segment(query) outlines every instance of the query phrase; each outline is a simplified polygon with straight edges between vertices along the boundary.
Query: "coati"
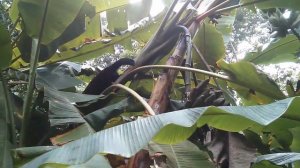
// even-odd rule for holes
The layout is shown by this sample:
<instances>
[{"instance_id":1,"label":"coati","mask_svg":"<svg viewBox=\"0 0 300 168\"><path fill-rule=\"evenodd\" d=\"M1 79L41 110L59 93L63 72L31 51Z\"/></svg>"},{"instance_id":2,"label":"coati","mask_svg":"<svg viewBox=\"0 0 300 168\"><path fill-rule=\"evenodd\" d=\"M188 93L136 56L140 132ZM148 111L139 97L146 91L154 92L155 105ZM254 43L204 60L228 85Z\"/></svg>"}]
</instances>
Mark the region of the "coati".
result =
<instances>
[{"instance_id":1,"label":"coati","mask_svg":"<svg viewBox=\"0 0 300 168\"><path fill-rule=\"evenodd\" d=\"M120 59L114 63L97 74L91 81L82 93L84 94L97 95L98 95L107 88L114 82L119 78L119 73L118 75L117 70L123 65L134 65L134 60L127 58L122 58Z\"/></svg>"},{"instance_id":2,"label":"coati","mask_svg":"<svg viewBox=\"0 0 300 168\"><path fill-rule=\"evenodd\" d=\"M99 95L101 93L107 88L113 84L119 77L120 76L117 72L118 69L123 65L131 65L133 66L135 64L134 60L127 58L122 58L117 61L97 74L91 81L82 93L85 94L95 95ZM99 109L109 101L108 98L106 99L102 99L97 101L97 102L89 104L88 106L82 106L82 104L77 104L79 109L82 113L87 114Z\"/></svg>"}]
</instances>

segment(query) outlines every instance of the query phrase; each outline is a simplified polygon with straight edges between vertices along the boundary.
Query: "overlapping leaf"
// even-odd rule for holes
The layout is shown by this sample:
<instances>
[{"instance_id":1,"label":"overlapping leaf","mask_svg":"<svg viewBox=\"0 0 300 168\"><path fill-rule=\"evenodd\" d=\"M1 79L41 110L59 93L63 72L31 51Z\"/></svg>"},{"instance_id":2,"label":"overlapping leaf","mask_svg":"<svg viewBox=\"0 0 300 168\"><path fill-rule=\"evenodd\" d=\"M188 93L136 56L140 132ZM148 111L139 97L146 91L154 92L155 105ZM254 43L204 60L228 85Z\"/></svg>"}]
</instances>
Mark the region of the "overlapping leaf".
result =
<instances>
[{"instance_id":1,"label":"overlapping leaf","mask_svg":"<svg viewBox=\"0 0 300 168\"><path fill-rule=\"evenodd\" d=\"M50 65L43 67L37 69L37 72L36 83L43 86L48 87L54 88L58 90L65 89L77 86L78 85L84 83L78 79L74 77L72 77L72 73L70 70L76 69L80 69L81 65L70 62L62 62L64 63L59 63ZM79 71L81 70L77 70L77 72Z\"/></svg>"},{"instance_id":2,"label":"overlapping leaf","mask_svg":"<svg viewBox=\"0 0 300 168\"><path fill-rule=\"evenodd\" d=\"M185 133L189 127L193 127L196 123L200 126L206 123L214 127L229 131L240 131L252 127L265 126L275 121L280 121L289 118L294 118L294 121L299 125L300 119L298 111L300 107L300 97L295 97L282 100L271 104L259 106L240 107L240 106L211 107L188 109L172 112L150 117L110 128L73 142L68 143L62 147L42 155L31 162L23 166L23 168L28 168L34 166L52 162L68 164L78 164L86 162L89 158L93 157L96 153L108 153L130 157L145 146L151 139L157 140L161 143L177 143L184 140L190 136ZM165 135L168 132L169 136L162 135L162 131ZM283 130L286 126L281 126Z\"/></svg>"}]
</instances>

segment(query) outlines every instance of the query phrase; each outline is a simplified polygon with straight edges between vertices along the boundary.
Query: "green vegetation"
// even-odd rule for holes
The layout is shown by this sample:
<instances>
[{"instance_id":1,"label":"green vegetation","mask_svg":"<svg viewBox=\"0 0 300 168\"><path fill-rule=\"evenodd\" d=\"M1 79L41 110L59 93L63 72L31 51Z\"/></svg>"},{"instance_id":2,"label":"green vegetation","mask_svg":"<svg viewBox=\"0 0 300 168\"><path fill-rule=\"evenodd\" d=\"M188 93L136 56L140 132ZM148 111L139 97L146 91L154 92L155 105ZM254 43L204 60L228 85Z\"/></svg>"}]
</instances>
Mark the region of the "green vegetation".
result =
<instances>
[{"instance_id":1,"label":"green vegetation","mask_svg":"<svg viewBox=\"0 0 300 168\"><path fill-rule=\"evenodd\" d=\"M196 0L192 1L148 0L133 1L127 0L0 0L0 167L10 168L15 167L29 168L38 167L69 167L138 168L163 167L210 168L260 168L300 168L300 76L292 76L282 88L281 78L273 80L267 74L260 70L262 66L283 63L299 64L300 34L300 0ZM80 90L101 70L96 67L86 67L83 63L91 59L100 59L103 67L122 57L134 58L135 66L123 67L117 72L106 72L103 81L116 76L116 80L99 95L82 94ZM258 46L245 54L244 58L236 59L234 48L251 33L236 28L243 24L253 26L254 22L247 17L243 18L245 10L258 18L262 16L266 21L270 30L267 38L261 36L264 47ZM161 11L152 11L158 8L157 4L166 7ZM232 32L238 40L232 41ZM96 105L96 111L87 111ZM233 32L233 25L237 26Z\"/></svg>"}]
</instances>

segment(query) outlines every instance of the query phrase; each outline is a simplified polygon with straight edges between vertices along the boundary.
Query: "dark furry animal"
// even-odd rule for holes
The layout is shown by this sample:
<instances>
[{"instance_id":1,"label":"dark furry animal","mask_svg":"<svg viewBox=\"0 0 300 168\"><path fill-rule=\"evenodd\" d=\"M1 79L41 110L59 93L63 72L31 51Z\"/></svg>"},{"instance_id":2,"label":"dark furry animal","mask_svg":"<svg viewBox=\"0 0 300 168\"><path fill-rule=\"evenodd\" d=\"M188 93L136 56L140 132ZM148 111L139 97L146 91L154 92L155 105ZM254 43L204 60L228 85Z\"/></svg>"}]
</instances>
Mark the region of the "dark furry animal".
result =
<instances>
[{"instance_id":1,"label":"dark furry animal","mask_svg":"<svg viewBox=\"0 0 300 168\"><path fill-rule=\"evenodd\" d=\"M117 72L118 69L123 65L134 65L134 60L127 58L122 58L100 72L96 75L88 85L83 92L85 94L95 95L99 95L101 93L107 88L113 84L119 77L120 76ZM110 101L111 97L108 97L104 99L100 99L95 102L79 103L77 103L77 108L85 115L95 111L103 107Z\"/></svg>"},{"instance_id":2,"label":"dark furry animal","mask_svg":"<svg viewBox=\"0 0 300 168\"><path fill-rule=\"evenodd\" d=\"M98 95L107 88L112 85L112 83L116 81L119 77L119 75L117 72L118 69L123 65L134 65L134 60L127 58L124 58L120 59L108 67L103 70L98 74L92 80L88 85L83 92L83 94Z\"/></svg>"}]
</instances>

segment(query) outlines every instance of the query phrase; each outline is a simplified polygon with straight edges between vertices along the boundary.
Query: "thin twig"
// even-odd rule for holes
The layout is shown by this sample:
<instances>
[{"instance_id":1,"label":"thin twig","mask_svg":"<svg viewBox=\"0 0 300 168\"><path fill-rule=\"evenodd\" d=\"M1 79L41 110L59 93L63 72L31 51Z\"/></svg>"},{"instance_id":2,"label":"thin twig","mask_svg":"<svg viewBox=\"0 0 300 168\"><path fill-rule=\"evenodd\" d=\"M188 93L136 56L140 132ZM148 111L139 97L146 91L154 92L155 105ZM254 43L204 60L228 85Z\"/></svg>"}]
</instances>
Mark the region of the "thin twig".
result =
<instances>
[{"instance_id":1,"label":"thin twig","mask_svg":"<svg viewBox=\"0 0 300 168\"><path fill-rule=\"evenodd\" d=\"M121 84L115 84L111 86L104 90L101 94L105 94L106 93L114 88L118 88L122 89L126 91L136 98L145 108L149 113L151 115L155 115L155 113L148 103L145 101L143 97L142 97L136 92L128 87L125 86Z\"/></svg>"}]
</instances>

